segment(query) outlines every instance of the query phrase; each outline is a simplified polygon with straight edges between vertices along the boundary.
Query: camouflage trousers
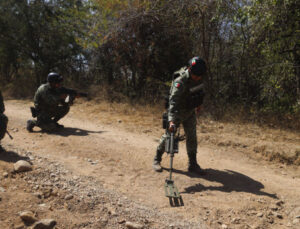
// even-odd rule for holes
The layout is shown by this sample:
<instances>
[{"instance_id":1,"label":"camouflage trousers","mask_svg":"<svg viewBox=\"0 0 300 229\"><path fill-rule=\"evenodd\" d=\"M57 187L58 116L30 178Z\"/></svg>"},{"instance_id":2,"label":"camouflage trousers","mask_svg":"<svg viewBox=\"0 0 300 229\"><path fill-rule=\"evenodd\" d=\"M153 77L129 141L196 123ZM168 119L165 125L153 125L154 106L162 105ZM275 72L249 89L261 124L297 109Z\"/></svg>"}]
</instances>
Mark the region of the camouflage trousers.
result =
<instances>
[{"instance_id":1,"label":"camouflage trousers","mask_svg":"<svg viewBox=\"0 0 300 229\"><path fill-rule=\"evenodd\" d=\"M70 107L69 105L65 105L63 106L59 106L52 109L39 111L38 116L37 114L37 119L34 124L42 129L42 130L47 131L52 131L56 129L57 128L57 124L56 123L68 113L70 109Z\"/></svg>"},{"instance_id":2,"label":"camouflage trousers","mask_svg":"<svg viewBox=\"0 0 300 229\"><path fill-rule=\"evenodd\" d=\"M197 153L197 142L196 123L197 125L196 117L195 113L192 113L191 115L186 118L182 120L175 121L175 124L178 128L181 123L183 126L186 138L186 147L187 153L189 157L190 158ZM160 140L159 144L157 148L157 152L162 155L164 153L165 149L166 134L163 134ZM161 158L157 158L159 162L161 159Z\"/></svg>"},{"instance_id":3,"label":"camouflage trousers","mask_svg":"<svg viewBox=\"0 0 300 229\"><path fill-rule=\"evenodd\" d=\"M0 140L3 139L6 133L8 120L7 116L3 114L0 114Z\"/></svg>"}]
</instances>

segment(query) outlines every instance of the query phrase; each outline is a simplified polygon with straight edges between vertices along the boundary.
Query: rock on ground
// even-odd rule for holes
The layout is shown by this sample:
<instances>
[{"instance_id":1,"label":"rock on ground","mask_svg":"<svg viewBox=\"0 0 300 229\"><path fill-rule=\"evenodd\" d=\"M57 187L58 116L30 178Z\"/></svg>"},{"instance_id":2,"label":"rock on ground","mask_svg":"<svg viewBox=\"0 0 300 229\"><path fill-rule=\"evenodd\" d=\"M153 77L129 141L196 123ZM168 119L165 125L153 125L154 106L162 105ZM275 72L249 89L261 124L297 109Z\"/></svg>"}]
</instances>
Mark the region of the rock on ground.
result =
<instances>
[{"instance_id":1,"label":"rock on ground","mask_svg":"<svg viewBox=\"0 0 300 229\"><path fill-rule=\"evenodd\" d=\"M27 223L31 223L29 224L36 222L37 220L35 217L33 212L29 211L24 211L20 213L20 216L23 221Z\"/></svg>"},{"instance_id":2,"label":"rock on ground","mask_svg":"<svg viewBox=\"0 0 300 229\"><path fill-rule=\"evenodd\" d=\"M56 221L52 219L44 219L42 220L41 220L37 222L33 225L32 229L50 229L54 228L55 224L56 226Z\"/></svg>"},{"instance_id":3,"label":"rock on ground","mask_svg":"<svg viewBox=\"0 0 300 229\"><path fill-rule=\"evenodd\" d=\"M14 164L14 171L19 172L23 172L30 171L32 170L32 166L29 162L22 160L20 160Z\"/></svg>"},{"instance_id":4,"label":"rock on ground","mask_svg":"<svg viewBox=\"0 0 300 229\"><path fill-rule=\"evenodd\" d=\"M144 227L141 225L136 223L130 222L126 222L125 224L126 228L133 229L141 229Z\"/></svg>"}]
</instances>

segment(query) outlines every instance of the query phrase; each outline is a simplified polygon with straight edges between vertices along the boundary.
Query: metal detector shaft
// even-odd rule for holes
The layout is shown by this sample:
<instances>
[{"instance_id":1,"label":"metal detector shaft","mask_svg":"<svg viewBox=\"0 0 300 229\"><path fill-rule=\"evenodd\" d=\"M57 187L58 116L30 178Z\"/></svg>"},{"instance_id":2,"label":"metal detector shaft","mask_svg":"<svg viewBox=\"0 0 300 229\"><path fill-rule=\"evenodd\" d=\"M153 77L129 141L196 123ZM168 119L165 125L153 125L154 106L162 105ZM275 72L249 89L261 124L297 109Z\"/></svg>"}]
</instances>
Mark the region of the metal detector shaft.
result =
<instances>
[{"instance_id":1,"label":"metal detector shaft","mask_svg":"<svg viewBox=\"0 0 300 229\"><path fill-rule=\"evenodd\" d=\"M174 134L175 133L171 132L170 137L170 169L169 180L172 180L173 164L174 152Z\"/></svg>"},{"instance_id":2,"label":"metal detector shaft","mask_svg":"<svg viewBox=\"0 0 300 229\"><path fill-rule=\"evenodd\" d=\"M172 179L173 165L173 161L175 148L174 150L175 145L174 132L171 132L169 141L170 140L168 145L169 147L167 152L169 152L170 156L170 162L169 179L166 179L164 187L165 187L165 194L169 199L170 205L173 206L184 206L182 198L179 192ZM177 149L176 152L178 151Z\"/></svg>"}]
</instances>

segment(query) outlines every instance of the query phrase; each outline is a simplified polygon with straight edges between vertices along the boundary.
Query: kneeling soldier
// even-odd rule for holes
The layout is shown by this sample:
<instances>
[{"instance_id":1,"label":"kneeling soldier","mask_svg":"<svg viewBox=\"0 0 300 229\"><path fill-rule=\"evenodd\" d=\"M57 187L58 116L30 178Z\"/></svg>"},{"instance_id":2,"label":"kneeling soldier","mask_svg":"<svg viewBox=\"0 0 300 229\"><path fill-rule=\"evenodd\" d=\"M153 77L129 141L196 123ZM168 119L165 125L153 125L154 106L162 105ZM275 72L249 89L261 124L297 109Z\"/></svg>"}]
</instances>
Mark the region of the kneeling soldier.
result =
<instances>
[{"instance_id":1,"label":"kneeling soldier","mask_svg":"<svg viewBox=\"0 0 300 229\"><path fill-rule=\"evenodd\" d=\"M63 128L63 125L58 124L58 121L62 118L69 112L70 108L69 104L65 102L66 94L61 90L63 78L58 73L50 72L47 77L47 83L40 86L37 90L34 97L34 105L31 109L33 117L37 117L37 120L27 120L27 130L32 133L34 126L38 126L44 131L52 131L58 128Z\"/></svg>"}]
</instances>

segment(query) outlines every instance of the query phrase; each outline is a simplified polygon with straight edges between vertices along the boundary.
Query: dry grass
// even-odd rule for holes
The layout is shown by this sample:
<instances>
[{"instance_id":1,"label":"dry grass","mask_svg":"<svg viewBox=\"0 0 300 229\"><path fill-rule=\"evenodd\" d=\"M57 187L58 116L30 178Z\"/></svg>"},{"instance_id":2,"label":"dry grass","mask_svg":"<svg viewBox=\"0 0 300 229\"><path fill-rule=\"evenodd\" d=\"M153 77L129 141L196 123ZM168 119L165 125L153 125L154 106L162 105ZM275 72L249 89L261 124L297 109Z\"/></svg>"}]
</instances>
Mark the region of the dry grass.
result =
<instances>
[{"instance_id":1,"label":"dry grass","mask_svg":"<svg viewBox=\"0 0 300 229\"><path fill-rule=\"evenodd\" d=\"M32 98L37 88L35 87L33 83L29 83L28 81L32 81L25 78L27 77L21 77L17 80L16 80L12 83L7 84L3 84L1 90L3 95L5 99L27 99Z\"/></svg>"},{"instance_id":2,"label":"dry grass","mask_svg":"<svg viewBox=\"0 0 300 229\"><path fill-rule=\"evenodd\" d=\"M204 114L198 118L198 140L200 145L210 147L225 149L233 149L254 158L263 158L268 161L286 164L300 165L300 134L296 131L292 131L274 127L262 126L256 124L243 121L234 122L224 121L216 121L209 116ZM80 106L81 112L88 115L89 119L97 119L104 123L116 126L129 131L139 133L143 132L155 137L159 138L164 131L161 126L161 117L164 110L161 104L153 105L145 104L123 103L109 102L102 98L97 98L87 102L80 99Z\"/></svg>"},{"instance_id":3,"label":"dry grass","mask_svg":"<svg viewBox=\"0 0 300 229\"><path fill-rule=\"evenodd\" d=\"M97 98L97 99L87 102L82 101L80 102L83 107L82 111L84 112L88 111L89 118L94 119L101 119L101 121L107 124L116 124L128 130L133 131L139 131L152 132L160 130L161 123L161 119L162 111L160 105L149 105L121 103L109 102L105 100Z\"/></svg>"},{"instance_id":4,"label":"dry grass","mask_svg":"<svg viewBox=\"0 0 300 229\"><path fill-rule=\"evenodd\" d=\"M290 114L266 113L261 112L254 109L242 107L243 106L233 106L227 108L221 115L217 115L222 122L236 123L249 124L255 124L263 128L285 129L291 131L300 132L300 113Z\"/></svg>"}]
</instances>

